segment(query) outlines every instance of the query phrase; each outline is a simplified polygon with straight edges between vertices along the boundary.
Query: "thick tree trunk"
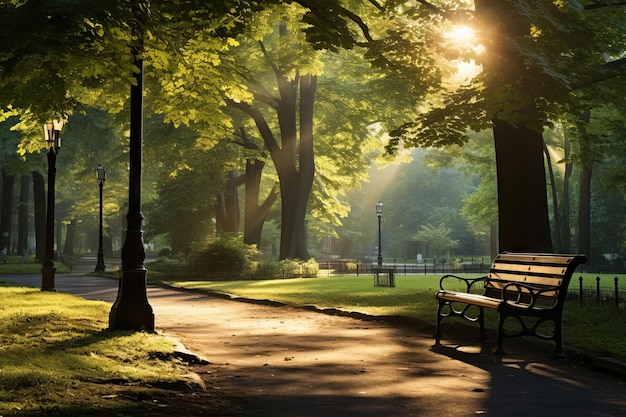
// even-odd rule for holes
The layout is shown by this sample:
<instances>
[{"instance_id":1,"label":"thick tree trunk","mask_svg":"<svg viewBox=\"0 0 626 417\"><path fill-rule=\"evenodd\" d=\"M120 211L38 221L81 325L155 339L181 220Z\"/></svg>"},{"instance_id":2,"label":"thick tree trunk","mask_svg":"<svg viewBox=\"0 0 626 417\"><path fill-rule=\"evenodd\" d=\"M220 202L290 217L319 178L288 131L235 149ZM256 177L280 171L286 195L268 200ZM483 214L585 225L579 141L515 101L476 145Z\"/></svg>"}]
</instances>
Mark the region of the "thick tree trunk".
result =
<instances>
[{"instance_id":1,"label":"thick tree trunk","mask_svg":"<svg viewBox=\"0 0 626 417\"><path fill-rule=\"evenodd\" d=\"M29 205L30 175L22 175L20 179L20 190L18 212L18 230L17 253L18 255L23 256L28 250L29 213Z\"/></svg>"},{"instance_id":2,"label":"thick tree trunk","mask_svg":"<svg viewBox=\"0 0 626 417\"><path fill-rule=\"evenodd\" d=\"M269 97L264 92L256 94L263 97L265 103L271 103L277 114L280 133L280 145L260 110L249 104L227 100L230 106L241 109L253 118L269 152L279 177L281 194L281 237L279 259L297 259L308 260L310 256L307 249L306 228L306 216L308 200L312 189L314 174L313 130L313 110L316 85L316 77L311 75L300 76L297 72L293 78L287 78L277 66L272 66L278 86L279 97ZM280 24L280 34L285 37L288 33L285 24ZM300 88L300 96L298 101L298 88Z\"/></svg>"},{"instance_id":3,"label":"thick tree trunk","mask_svg":"<svg viewBox=\"0 0 626 417\"><path fill-rule=\"evenodd\" d=\"M33 184L34 208L35 230L35 256L37 260L43 260L45 253L46 218L46 200L44 178L41 173L34 171L32 172Z\"/></svg>"},{"instance_id":4,"label":"thick tree trunk","mask_svg":"<svg viewBox=\"0 0 626 417\"><path fill-rule=\"evenodd\" d=\"M262 230L265 221L270 212L272 206L278 198L278 191L276 186L272 189L270 193L260 206L258 204L260 193L260 186L262 174L265 164L262 160L247 160L246 164L245 183L244 222L244 243L251 245L259 245L261 240Z\"/></svg>"},{"instance_id":5,"label":"thick tree trunk","mask_svg":"<svg viewBox=\"0 0 626 417\"><path fill-rule=\"evenodd\" d=\"M505 122L496 120L494 124L494 136L496 153L499 219L499 250L517 252L552 252L552 248L549 224L542 135L534 130L523 127L514 127Z\"/></svg>"},{"instance_id":6,"label":"thick tree trunk","mask_svg":"<svg viewBox=\"0 0 626 417\"><path fill-rule=\"evenodd\" d=\"M11 251L11 240L12 222L13 194L15 179L15 175L7 175L3 169L2 174L3 179L2 186L2 208L0 218L0 250L5 250L8 255Z\"/></svg>"},{"instance_id":7,"label":"thick tree trunk","mask_svg":"<svg viewBox=\"0 0 626 417\"><path fill-rule=\"evenodd\" d=\"M481 36L486 48L483 64L486 79L485 86L489 99L487 105L491 110L496 154L499 218L499 251L552 252L552 246L548 210L541 120L536 108L535 98L541 94L533 84L533 79L517 49L518 41L530 33L530 24L526 18L518 13L511 0L475 0L475 7L478 24L489 32Z\"/></svg>"},{"instance_id":8,"label":"thick tree trunk","mask_svg":"<svg viewBox=\"0 0 626 417\"><path fill-rule=\"evenodd\" d=\"M316 77L308 75L299 78L300 82L299 133L299 147L296 146L295 122L296 118L295 87L292 95L286 103L293 102L290 108L284 109L291 112L285 120L285 127L291 129L293 126L293 135L283 136L283 146L281 158L281 164L277 165L280 181L282 208L281 239L279 259L294 259L309 260L310 256L307 249L306 222L306 211L314 176L313 125L313 109L316 84ZM296 155L296 147L297 151L298 168L293 159L287 164L290 155ZM286 143L285 138L293 137ZM284 168L278 170L279 165Z\"/></svg>"}]
</instances>

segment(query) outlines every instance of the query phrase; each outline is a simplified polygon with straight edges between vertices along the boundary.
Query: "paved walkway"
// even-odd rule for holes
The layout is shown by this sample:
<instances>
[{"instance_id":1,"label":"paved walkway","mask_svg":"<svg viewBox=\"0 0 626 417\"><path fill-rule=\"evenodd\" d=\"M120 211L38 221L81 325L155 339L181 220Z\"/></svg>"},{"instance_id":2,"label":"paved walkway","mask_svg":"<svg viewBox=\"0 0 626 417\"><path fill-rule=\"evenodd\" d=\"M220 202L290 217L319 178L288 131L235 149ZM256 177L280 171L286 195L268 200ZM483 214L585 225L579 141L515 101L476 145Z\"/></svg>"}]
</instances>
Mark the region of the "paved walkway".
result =
<instances>
[{"instance_id":1,"label":"paved walkway","mask_svg":"<svg viewBox=\"0 0 626 417\"><path fill-rule=\"evenodd\" d=\"M350 417L464 416L483 415L514 417L603 416L626 416L626 380L590 370L576 354L565 359L552 359L552 349L531 348L514 340L504 344L509 350L503 357L481 352L473 337L452 341L446 340L441 348L432 349L433 339L423 330L371 320L362 320L295 308L270 306L205 295L195 292L149 287L147 296L154 311L157 331L177 337L191 351L212 362L200 376L229 396L240 396L255 407L255 415L266 417ZM88 298L114 302L118 282L109 279L77 275L59 275L56 280L56 289ZM41 283L38 276L1 276L0 278L38 287Z\"/></svg>"}]
</instances>

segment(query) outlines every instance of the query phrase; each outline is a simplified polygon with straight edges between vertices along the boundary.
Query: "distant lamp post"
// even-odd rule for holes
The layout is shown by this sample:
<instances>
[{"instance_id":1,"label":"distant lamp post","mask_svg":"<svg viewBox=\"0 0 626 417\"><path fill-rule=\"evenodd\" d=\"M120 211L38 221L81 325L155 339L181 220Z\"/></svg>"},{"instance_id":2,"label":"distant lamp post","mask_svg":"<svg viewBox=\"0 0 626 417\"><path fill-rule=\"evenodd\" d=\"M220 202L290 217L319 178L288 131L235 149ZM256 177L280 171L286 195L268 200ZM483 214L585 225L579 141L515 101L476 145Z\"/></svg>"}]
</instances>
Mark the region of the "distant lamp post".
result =
<instances>
[{"instance_id":1,"label":"distant lamp post","mask_svg":"<svg viewBox=\"0 0 626 417\"><path fill-rule=\"evenodd\" d=\"M54 240L55 202L55 190L56 160L57 154L61 146L61 140L60 135L64 124L63 120L54 120L47 122L44 126L44 138L49 149L47 156L48 162L48 179L47 202L46 237L44 259L41 270L42 274L42 291L55 291L55 273L56 269L53 262Z\"/></svg>"},{"instance_id":2,"label":"distant lamp post","mask_svg":"<svg viewBox=\"0 0 626 417\"><path fill-rule=\"evenodd\" d=\"M383 204L380 200L376 205L376 212L378 219L378 260L377 258L379 268L382 268L383 262L382 251L381 226L381 222L383 210Z\"/></svg>"},{"instance_id":3,"label":"distant lamp post","mask_svg":"<svg viewBox=\"0 0 626 417\"><path fill-rule=\"evenodd\" d=\"M100 163L96 169L96 174L99 187L99 238L97 259L97 263L95 268L95 272L102 272L106 269L104 261L103 244L103 186L106 179L106 173L104 168Z\"/></svg>"}]
</instances>

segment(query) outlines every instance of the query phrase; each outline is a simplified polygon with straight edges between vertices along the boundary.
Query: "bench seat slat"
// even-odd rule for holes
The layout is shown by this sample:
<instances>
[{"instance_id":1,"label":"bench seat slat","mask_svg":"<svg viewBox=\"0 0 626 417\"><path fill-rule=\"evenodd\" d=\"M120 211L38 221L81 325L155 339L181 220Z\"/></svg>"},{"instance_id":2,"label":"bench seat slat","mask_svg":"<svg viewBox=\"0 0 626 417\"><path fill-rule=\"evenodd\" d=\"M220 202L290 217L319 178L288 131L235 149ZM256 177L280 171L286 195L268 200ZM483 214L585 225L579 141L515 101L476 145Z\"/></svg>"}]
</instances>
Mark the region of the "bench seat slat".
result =
<instances>
[{"instance_id":1,"label":"bench seat slat","mask_svg":"<svg viewBox=\"0 0 626 417\"><path fill-rule=\"evenodd\" d=\"M549 265L514 264L494 263L491 269L492 271L503 272L514 274L525 274L549 276L565 276L568 270L566 266L559 265L555 266Z\"/></svg>"},{"instance_id":2,"label":"bench seat slat","mask_svg":"<svg viewBox=\"0 0 626 417\"><path fill-rule=\"evenodd\" d=\"M443 299L452 302L459 302L469 304L476 305L487 308L493 309L497 309L502 300L487 297L478 294L464 293L443 290L436 293L436 297L439 299Z\"/></svg>"},{"instance_id":3,"label":"bench seat slat","mask_svg":"<svg viewBox=\"0 0 626 417\"><path fill-rule=\"evenodd\" d=\"M538 263L555 264L568 265L573 261L580 258L580 255L564 255L544 254L522 253L503 253L496 256L494 263L502 262L531 263L533 264Z\"/></svg>"},{"instance_id":4,"label":"bench seat slat","mask_svg":"<svg viewBox=\"0 0 626 417\"><path fill-rule=\"evenodd\" d=\"M560 286L563 281L563 276L556 277L532 276L533 275L524 276L513 274L490 273L486 282L487 287L491 284L496 285L502 283L520 282L525 284L543 287L544 286Z\"/></svg>"}]
</instances>

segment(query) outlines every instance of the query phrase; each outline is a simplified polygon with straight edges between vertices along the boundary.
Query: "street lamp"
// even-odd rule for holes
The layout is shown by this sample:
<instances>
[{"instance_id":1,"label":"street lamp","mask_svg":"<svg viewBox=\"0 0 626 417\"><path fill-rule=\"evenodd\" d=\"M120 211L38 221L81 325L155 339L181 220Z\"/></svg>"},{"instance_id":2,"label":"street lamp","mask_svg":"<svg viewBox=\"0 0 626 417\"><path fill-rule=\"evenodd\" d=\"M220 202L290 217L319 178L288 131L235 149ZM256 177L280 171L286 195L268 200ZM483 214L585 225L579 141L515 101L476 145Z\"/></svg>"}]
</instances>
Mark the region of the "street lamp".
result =
<instances>
[{"instance_id":1,"label":"street lamp","mask_svg":"<svg viewBox=\"0 0 626 417\"><path fill-rule=\"evenodd\" d=\"M54 239L55 201L55 190L56 160L57 154L61 146L61 140L60 135L64 124L63 120L53 120L44 124L44 137L46 144L49 149L47 156L48 162L47 218L46 223L46 237L44 259L41 270L42 274L42 280L41 291L55 291L55 269L53 259Z\"/></svg>"},{"instance_id":2,"label":"street lamp","mask_svg":"<svg viewBox=\"0 0 626 417\"><path fill-rule=\"evenodd\" d=\"M382 251L381 226L381 222L383 210L383 204L380 200L376 205L376 212L378 219L378 268L382 268L383 262Z\"/></svg>"},{"instance_id":3,"label":"street lamp","mask_svg":"<svg viewBox=\"0 0 626 417\"><path fill-rule=\"evenodd\" d=\"M137 330L154 331L154 314L147 297L147 270L144 265L145 257L145 249L143 243L142 221L144 217L141 211L141 184L143 125L143 35L140 30L137 26L134 31L140 44L132 47L131 51L133 56L134 63L138 71L132 73L135 81L130 88L130 117L129 170L129 190L127 222L127 228L121 253L122 269L122 275L118 289L117 297L111 308L109 315L109 328L120 330ZM138 2L132 2L133 13L139 16L140 10Z\"/></svg>"},{"instance_id":4,"label":"street lamp","mask_svg":"<svg viewBox=\"0 0 626 417\"><path fill-rule=\"evenodd\" d=\"M106 179L106 173L104 168L100 163L96 169L96 173L97 179L99 186L99 242L97 259L97 263L95 268L95 272L102 272L106 269L104 261L103 244L103 186Z\"/></svg>"}]
</instances>

